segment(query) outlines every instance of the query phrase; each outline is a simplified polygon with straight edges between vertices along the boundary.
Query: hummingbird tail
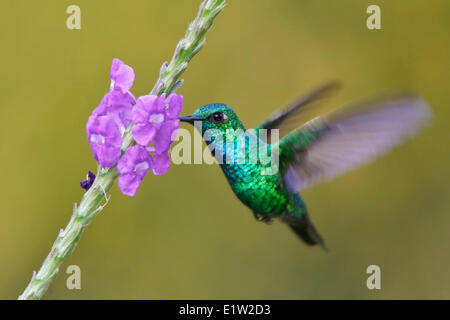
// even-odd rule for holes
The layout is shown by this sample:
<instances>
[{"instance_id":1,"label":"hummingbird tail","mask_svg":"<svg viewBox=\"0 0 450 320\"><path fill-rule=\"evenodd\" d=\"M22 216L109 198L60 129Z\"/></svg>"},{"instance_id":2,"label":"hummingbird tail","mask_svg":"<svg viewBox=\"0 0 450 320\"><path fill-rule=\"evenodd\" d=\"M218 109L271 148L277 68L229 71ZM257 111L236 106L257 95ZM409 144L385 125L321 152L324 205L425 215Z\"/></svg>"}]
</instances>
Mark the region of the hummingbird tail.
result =
<instances>
[{"instance_id":1,"label":"hummingbird tail","mask_svg":"<svg viewBox=\"0 0 450 320\"><path fill-rule=\"evenodd\" d=\"M308 245L312 245L311 246L319 244L323 249L328 250L323 239L318 232L312 223L307 213L308 212L304 212L299 220L294 221L296 222L290 221L289 224L290 228Z\"/></svg>"},{"instance_id":2,"label":"hummingbird tail","mask_svg":"<svg viewBox=\"0 0 450 320\"><path fill-rule=\"evenodd\" d=\"M290 228L294 231L296 235L300 237L306 244L311 246L319 244L322 248L328 251L324 241L312 223L310 218L305 204L298 193L294 193L296 194L291 194L290 200L290 204L288 211L282 216L282 220L289 225Z\"/></svg>"}]
</instances>

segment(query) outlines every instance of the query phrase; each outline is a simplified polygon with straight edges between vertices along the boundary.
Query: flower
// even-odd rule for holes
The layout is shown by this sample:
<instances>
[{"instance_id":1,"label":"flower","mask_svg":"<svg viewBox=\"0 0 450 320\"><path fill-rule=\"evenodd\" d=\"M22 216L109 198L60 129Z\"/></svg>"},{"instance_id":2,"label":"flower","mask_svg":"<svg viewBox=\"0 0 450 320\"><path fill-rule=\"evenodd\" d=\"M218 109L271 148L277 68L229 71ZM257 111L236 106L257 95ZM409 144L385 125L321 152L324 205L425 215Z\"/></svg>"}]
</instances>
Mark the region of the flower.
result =
<instances>
[{"instance_id":1,"label":"flower","mask_svg":"<svg viewBox=\"0 0 450 320\"><path fill-rule=\"evenodd\" d=\"M103 116L94 114L89 117L86 127L88 139L90 145L94 155L94 157L101 166L106 168L114 166L119 159L121 154L122 136L119 131L116 121L107 115Z\"/></svg>"},{"instance_id":2,"label":"flower","mask_svg":"<svg viewBox=\"0 0 450 320\"><path fill-rule=\"evenodd\" d=\"M128 148L120 159L117 168L120 175L118 183L119 187L123 194L130 196L134 196L141 182L148 171L152 165L152 158L149 154L145 147L139 145L135 145Z\"/></svg>"},{"instance_id":3,"label":"flower","mask_svg":"<svg viewBox=\"0 0 450 320\"><path fill-rule=\"evenodd\" d=\"M135 104L136 100L133 94L129 91L133 84L135 75L133 70L130 66L126 65L119 59L115 58L113 61L110 73L110 77L111 81L110 90L102 99L100 105L92 112L101 115L110 115L114 118L122 132L131 124L131 114L132 106Z\"/></svg>"},{"instance_id":4,"label":"flower","mask_svg":"<svg viewBox=\"0 0 450 320\"><path fill-rule=\"evenodd\" d=\"M179 127L180 122L177 118L176 120L168 120L163 124L155 137L153 141L154 151L159 154L160 153L168 152L168 151L173 140Z\"/></svg>"},{"instance_id":5,"label":"flower","mask_svg":"<svg viewBox=\"0 0 450 320\"><path fill-rule=\"evenodd\" d=\"M138 144L145 146L152 142L156 134L163 124L165 117L165 93L159 97L155 95L147 95L139 97L132 111L132 119L134 123L132 130L133 137Z\"/></svg>"},{"instance_id":6,"label":"flower","mask_svg":"<svg viewBox=\"0 0 450 320\"><path fill-rule=\"evenodd\" d=\"M135 102L135 97L129 90L133 84L134 80L134 72L132 68L126 65L121 60L114 58L112 64L110 74L111 84L109 92L103 97L99 105L93 111L87 122L86 128L89 143L94 154L94 157L101 166L106 167L111 167L115 165L119 159L121 153L122 135L125 130L131 123L131 113L132 107Z\"/></svg>"},{"instance_id":7,"label":"flower","mask_svg":"<svg viewBox=\"0 0 450 320\"><path fill-rule=\"evenodd\" d=\"M88 140L96 160L103 168L112 167L117 164L117 169L120 175L119 180L119 188L125 195L134 196L142 180L150 168L155 175L165 174L170 166L170 159L168 153L171 144L179 127L180 122L178 118L182 108L183 96L173 93L166 98L165 93L160 96L154 95L141 96L136 100L133 94L129 91L133 84L135 76L133 69L120 60L115 58L112 63L110 74L111 83L109 92L105 94L100 103L93 111L87 122L86 128ZM131 130L134 139L137 144L126 149L121 157L121 149L123 141L123 134L133 121L134 123ZM79 183L84 189L89 190L96 176L89 172L89 178Z\"/></svg>"},{"instance_id":8,"label":"flower","mask_svg":"<svg viewBox=\"0 0 450 320\"><path fill-rule=\"evenodd\" d=\"M156 175L161 175L167 173L168 170L170 166L170 159L168 153L169 152L165 152L160 154L155 153L152 159L152 170L155 176Z\"/></svg>"},{"instance_id":9,"label":"flower","mask_svg":"<svg viewBox=\"0 0 450 320\"><path fill-rule=\"evenodd\" d=\"M180 123L179 118L178 118L182 108L183 100L183 95L171 94L166 100L167 109L165 113L166 120L158 132L153 142L154 155L153 158L153 165L152 170L155 175L166 174L170 166L170 159L168 155L169 148L175 137Z\"/></svg>"},{"instance_id":10,"label":"flower","mask_svg":"<svg viewBox=\"0 0 450 320\"><path fill-rule=\"evenodd\" d=\"M160 97L153 95L148 95L139 97L136 104L133 108L132 117L134 124L132 128L132 133L136 142L142 146L146 146L153 142L153 146L146 149L154 153L152 170L155 175L165 174L168 170L170 166L170 160L167 154L174 137L179 126L179 114L181 110L183 102L183 95L173 94L166 98L163 93Z\"/></svg>"},{"instance_id":11,"label":"flower","mask_svg":"<svg viewBox=\"0 0 450 320\"><path fill-rule=\"evenodd\" d=\"M93 172L89 171L88 172L87 179L80 182L80 186L87 191L89 190L93 183L96 177L96 176Z\"/></svg>"},{"instance_id":12,"label":"flower","mask_svg":"<svg viewBox=\"0 0 450 320\"><path fill-rule=\"evenodd\" d=\"M132 107L135 102L134 96L129 92L124 93L119 90L112 90L105 95L96 110L99 109L99 111L109 115L114 118L119 127L122 133L131 123L131 117Z\"/></svg>"},{"instance_id":13,"label":"flower","mask_svg":"<svg viewBox=\"0 0 450 320\"><path fill-rule=\"evenodd\" d=\"M114 58L112 64L110 73L111 85L111 89L119 90L124 93L129 92L134 82L135 77L134 70L129 66L123 63L120 59Z\"/></svg>"},{"instance_id":14,"label":"flower","mask_svg":"<svg viewBox=\"0 0 450 320\"><path fill-rule=\"evenodd\" d=\"M136 100L133 94L129 91L133 85L135 77L134 70L129 66L123 63L120 59L114 58L112 64L110 74L111 83L110 88L110 92L107 93L102 100L106 107L107 112L113 114L121 130L123 131L131 124L131 116L132 106L135 104Z\"/></svg>"},{"instance_id":15,"label":"flower","mask_svg":"<svg viewBox=\"0 0 450 320\"><path fill-rule=\"evenodd\" d=\"M170 159L168 153L170 146L176 134L176 132L179 126L179 120L170 120L165 122L159 131L155 138L153 142L153 147L149 148L151 152L154 152L153 161L153 165L152 170L155 175L161 175L167 173L170 166Z\"/></svg>"},{"instance_id":16,"label":"flower","mask_svg":"<svg viewBox=\"0 0 450 320\"><path fill-rule=\"evenodd\" d=\"M165 94L160 95L162 96L148 95L139 97L136 104L133 108L132 115L132 119L134 123L132 130L133 137L138 144L146 146L151 142L160 143L158 142L167 141L160 147L156 147L157 150L163 151L163 149L168 149L173 131L177 129L179 125L178 117L182 107L183 99L183 95L172 94L166 99Z\"/></svg>"},{"instance_id":17,"label":"flower","mask_svg":"<svg viewBox=\"0 0 450 320\"><path fill-rule=\"evenodd\" d=\"M166 111L166 114L168 118L173 120L178 118L182 108L183 102L183 96L178 94L173 93L167 98L166 103L168 107Z\"/></svg>"}]
</instances>

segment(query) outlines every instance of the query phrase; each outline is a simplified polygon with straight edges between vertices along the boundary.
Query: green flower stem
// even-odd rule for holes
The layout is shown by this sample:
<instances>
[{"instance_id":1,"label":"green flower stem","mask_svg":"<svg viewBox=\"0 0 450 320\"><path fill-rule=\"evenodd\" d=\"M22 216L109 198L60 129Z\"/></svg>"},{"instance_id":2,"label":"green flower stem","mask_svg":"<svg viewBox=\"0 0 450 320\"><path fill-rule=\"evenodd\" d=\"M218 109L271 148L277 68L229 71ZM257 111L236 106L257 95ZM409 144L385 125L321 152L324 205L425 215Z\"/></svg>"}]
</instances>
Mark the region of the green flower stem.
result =
<instances>
[{"instance_id":1,"label":"green flower stem","mask_svg":"<svg viewBox=\"0 0 450 320\"><path fill-rule=\"evenodd\" d=\"M165 63L163 65L158 79L151 93L159 95L163 93L170 94L181 86L182 82L178 80L187 68L189 62L196 53L200 51L204 44L206 32L210 29L216 16L222 11L225 6L225 0L209 0L203 2L200 7L196 18L192 21L188 27L184 38L179 41L177 45L173 56L169 64Z\"/></svg>"},{"instance_id":2,"label":"green flower stem","mask_svg":"<svg viewBox=\"0 0 450 320\"><path fill-rule=\"evenodd\" d=\"M97 216L107 203L109 199L107 193L112 187L118 176L117 167L103 168L99 166L96 178L92 186L83 196L79 205L74 205L73 213L65 229L61 229L49 253L38 272L34 272L30 282L18 300L40 299L58 274L60 266L70 255L75 248L86 226ZM178 80L187 68L188 63L192 58L202 47L205 41L206 32L210 29L216 16L221 12L225 5L225 0L203 0L195 20L189 25L185 37L180 40L169 64L164 63L162 67L157 81L151 93L159 95L163 93L169 94L175 91L181 86L182 82ZM122 152L134 144L130 126L123 134Z\"/></svg>"}]
</instances>

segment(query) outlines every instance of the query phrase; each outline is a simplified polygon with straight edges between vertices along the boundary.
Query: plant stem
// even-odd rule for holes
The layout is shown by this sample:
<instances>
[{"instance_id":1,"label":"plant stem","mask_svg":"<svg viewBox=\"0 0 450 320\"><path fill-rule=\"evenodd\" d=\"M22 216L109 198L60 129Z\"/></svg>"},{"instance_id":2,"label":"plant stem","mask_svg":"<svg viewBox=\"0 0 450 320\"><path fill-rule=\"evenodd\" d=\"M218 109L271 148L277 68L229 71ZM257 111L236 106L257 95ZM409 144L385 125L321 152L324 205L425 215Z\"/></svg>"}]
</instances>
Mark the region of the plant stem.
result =
<instances>
[{"instance_id":1,"label":"plant stem","mask_svg":"<svg viewBox=\"0 0 450 320\"><path fill-rule=\"evenodd\" d=\"M96 178L92 186L83 196L79 205L74 205L73 214L65 229L61 229L49 253L38 272L34 272L30 282L18 300L40 299L58 274L60 266L70 255L75 248L85 228L104 207L108 201L107 193L112 187L118 175L116 167L108 168L103 168L99 166L97 172ZM204 0L200 6L197 16L189 26L184 37L179 42L169 64L164 63L161 69L159 77L151 93L158 95L164 93L169 94L175 91L181 86L182 82L178 80L187 68L188 63L192 58L202 47L205 41L206 32L210 29L216 16L221 12L225 5L225 0ZM122 151L134 144L130 126L124 133Z\"/></svg>"}]
</instances>

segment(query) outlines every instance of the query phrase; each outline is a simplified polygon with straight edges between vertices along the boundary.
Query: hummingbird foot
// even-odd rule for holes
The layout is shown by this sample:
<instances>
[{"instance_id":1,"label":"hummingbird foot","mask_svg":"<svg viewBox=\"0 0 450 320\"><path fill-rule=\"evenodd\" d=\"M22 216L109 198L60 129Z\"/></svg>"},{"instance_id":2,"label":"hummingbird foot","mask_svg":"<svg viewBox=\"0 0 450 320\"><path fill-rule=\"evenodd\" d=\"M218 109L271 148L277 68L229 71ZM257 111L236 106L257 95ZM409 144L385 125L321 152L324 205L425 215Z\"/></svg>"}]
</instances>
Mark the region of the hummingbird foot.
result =
<instances>
[{"instance_id":1,"label":"hummingbird foot","mask_svg":"<svg viewBox=\"0 0 450 320\"><path fill-rule=\"evenodd\" d=\"M253 212L254 216L257 221L263 222L267 224L271 224L273 221L273 220L270 216L266 215L258 214L260 213Z\"/></svg>"}]
</instances>

